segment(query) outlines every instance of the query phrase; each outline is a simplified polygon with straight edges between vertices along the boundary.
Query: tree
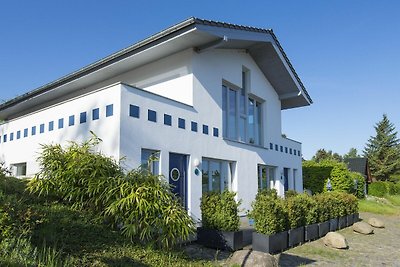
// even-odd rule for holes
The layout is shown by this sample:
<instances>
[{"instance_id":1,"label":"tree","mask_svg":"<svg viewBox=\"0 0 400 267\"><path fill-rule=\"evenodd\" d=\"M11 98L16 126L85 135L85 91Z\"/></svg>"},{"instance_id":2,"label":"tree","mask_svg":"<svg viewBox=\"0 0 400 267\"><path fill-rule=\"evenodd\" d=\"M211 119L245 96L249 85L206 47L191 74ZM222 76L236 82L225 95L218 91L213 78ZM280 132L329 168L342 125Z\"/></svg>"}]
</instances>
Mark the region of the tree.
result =
<instances>
[{"instance_id":1,"label":"tree","mask_svg":"<svg viewBox=\"0 0 400 267\"><path fill-rule=\"evenodd\" d=\"M340 162L342 161L342 157L337 153L333 153L331 150L327 151L324 149L318 149L316 153L312 158L312 161L319 162L328 160L329 161L335 161Z\"/></svg>"},{"instance_id":2,"label":"tree","mask_svg":"<svg viewBox=\"0 0 400 267\"><path fill-rule=\"evenodd\" d=\"M388 180L391 174L393 174L399 169L400 165L400 151L399 140L397 137L397 133L393 124L389 120L385 113L382 120L377 123L374 127L376 132L376 136L371 136L367 143L363 152L364 156L368 158L372 176L379 180Z\"/></svg>"},{"instance_id":3,"label":"tree","mask_svg":"<svg viewBox=\"0 0 400 267\"><path fill-rule=\"evenodd\" d=\"M356 148L350 148L349 152L348 153L343 155L343 160L345 161L350 158L355 158L359 157L358 152Z\"/></svg>"}]
</instances>

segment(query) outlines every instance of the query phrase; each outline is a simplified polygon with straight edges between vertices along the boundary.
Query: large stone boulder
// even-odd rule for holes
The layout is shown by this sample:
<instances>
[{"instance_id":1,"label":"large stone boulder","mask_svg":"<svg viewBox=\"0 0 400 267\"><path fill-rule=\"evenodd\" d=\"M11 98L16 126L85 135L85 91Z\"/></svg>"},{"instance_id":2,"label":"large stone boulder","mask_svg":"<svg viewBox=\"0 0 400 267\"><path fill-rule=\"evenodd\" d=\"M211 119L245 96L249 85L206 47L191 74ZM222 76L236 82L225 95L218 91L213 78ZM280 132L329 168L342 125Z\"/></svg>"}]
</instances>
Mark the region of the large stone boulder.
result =
<instances>
[{"instance_id":1,"label":"large stone boulder","mask_svg":"<svg viewBox=\"0 0 400 267\"><path fill-rule=\"evenodd\" d=\"M230 259L228 261L228 266L237 265L243 267L250 267L254 266L267 267L274 267L278 266L278 262L276 258L271 255L270 254L257 251L247 250L239 250L235 252L234 252Z\"/></svg>"},{"instance_id":2,"label":"large stone boulder","mask_svg":"<svg viewBox=\"0 0 400 267\"><path fill-rule=\"evenodd\" d=\"M354 223L352 227L353 227L353 231L355 231L355 232L367 235L369 234L373 234L374 231L372 227L368 223L364 222L356 222L358 223Z\"/></svg>"},{"instance_id":3,"label":"large stone boulder","mask_svg":"<svg viewBox=\"0 0 400 267\"><path fill-rule=\"evenodd\" d=\"M374 227L377 228L384 228L385 226L384 222L379 219L375 218L369 218L368 220L368 224L369 224Z\"/></svg>"},{"instance_id":4,"label":"large stone boulder","mask_svg":"<svg viewBox=\"0 0 400 267\"><path fill-rule=\"evenodd\" d=\"M326 246L338 249L346 249L348 248L348 244L347 241L344 236L336 232L328 232L323 239L323 242Z\"/></svg>"}]
</instances>

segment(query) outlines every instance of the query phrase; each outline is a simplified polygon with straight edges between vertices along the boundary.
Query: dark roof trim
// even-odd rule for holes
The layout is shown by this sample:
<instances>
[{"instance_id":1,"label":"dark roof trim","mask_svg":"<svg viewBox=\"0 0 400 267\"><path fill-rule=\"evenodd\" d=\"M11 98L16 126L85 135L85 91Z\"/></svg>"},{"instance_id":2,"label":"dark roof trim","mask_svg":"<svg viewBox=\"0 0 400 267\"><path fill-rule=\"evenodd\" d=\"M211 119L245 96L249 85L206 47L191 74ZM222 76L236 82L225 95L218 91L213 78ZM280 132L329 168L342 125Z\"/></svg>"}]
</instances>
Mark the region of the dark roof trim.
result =
<instances>
[{"instance_id":1,"label":"dark roof trim","mask_svg":"<svg viewBox=\"0 0 400 267\"><path fill-rule=\"evenodd\" d=\"M271 29L265 29L239 25L215 21L202 19L192 17L155 34L126 48L119 51L89 65L56 80L24 94L23 94L0 105L0 110L3 110L20 103L30 98L37 96L60 86L66 84L112 64L148 48L169 38L173 37L182 33L193 27L197 24L249 31L254 32L258 32L271 34L277 45L285 60L311 104L312 100L285 53L277 38Z\"/></svg>"}]
</instances>

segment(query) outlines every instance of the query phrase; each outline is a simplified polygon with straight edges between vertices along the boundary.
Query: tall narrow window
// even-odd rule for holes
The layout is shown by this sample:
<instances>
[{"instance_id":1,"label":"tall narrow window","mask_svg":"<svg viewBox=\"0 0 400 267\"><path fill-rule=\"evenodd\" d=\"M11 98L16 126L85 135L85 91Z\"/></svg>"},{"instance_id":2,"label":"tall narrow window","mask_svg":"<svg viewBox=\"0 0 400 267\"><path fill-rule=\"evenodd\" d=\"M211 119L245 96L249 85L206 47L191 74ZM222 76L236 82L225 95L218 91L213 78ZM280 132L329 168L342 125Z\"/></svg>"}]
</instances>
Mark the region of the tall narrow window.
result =
<instances>
[{"instance_id":1,"label":"tall narrow window","mask_svg":"<svg viewBox=\"0 0 400 267\"><path fill-rule=\"evenodd\" d=\"M87 113L85 112L81 112L80 115L80 124L85 123L86 123L87 119Z\"/></svg>"},{"instance_id":2,"label":"tall narrow window","mask_svg":"<svg viewBox=\"0 0 400 267\"><path fill-rule=\"evenodd\" d=\"M275 178L276 167L272 166L263 165L259 164L258 167L257 172L258 170L258 183L259 189L268 189L273 188L274 184Z\"/></svg>"},{"instance_id":3,"label":"tall narrow window","mask_svg":"<svg viewBox=\"0 0 400 267\"><path fill-rule=\"evenodd\" d=\"M92 120L98 120L100 115L99 112L99 108L96 108L92 110Z\"/></svg>"},{"instance_id":4,"label":"tall narrow window","mask_svg":"<svg viewBox=\"0 0 400 267\"><path fill-rule=\"evenodd\" d=\"M106 108L106 117L114 116L113 115L113 104L109 104L111 105L107 105Z\"/></svg>"},{"instance_id":5,"label":"tall narrow window","mask_svg":"<svg viewBox=\"0 0 400 267\"><path fill-rule=\"evenodd\" d=\"M142 168L148 169L151 173L155 175L159 175L159 169L160 155L160 151L146 149L142 149L141 152L141 164Z\"/></svg>"},{"instance_id":6,"label":"tall narrow window","mask_svg":"<svg viewBox=\"0 0 400 267\"><path fill-rule=\"evenodd\" d=\"M73 126L75 122L75 118L74 115L70 115L72 116L69 116L69 124L67 125L72 126Z\"/></svg>"}]
</instances>

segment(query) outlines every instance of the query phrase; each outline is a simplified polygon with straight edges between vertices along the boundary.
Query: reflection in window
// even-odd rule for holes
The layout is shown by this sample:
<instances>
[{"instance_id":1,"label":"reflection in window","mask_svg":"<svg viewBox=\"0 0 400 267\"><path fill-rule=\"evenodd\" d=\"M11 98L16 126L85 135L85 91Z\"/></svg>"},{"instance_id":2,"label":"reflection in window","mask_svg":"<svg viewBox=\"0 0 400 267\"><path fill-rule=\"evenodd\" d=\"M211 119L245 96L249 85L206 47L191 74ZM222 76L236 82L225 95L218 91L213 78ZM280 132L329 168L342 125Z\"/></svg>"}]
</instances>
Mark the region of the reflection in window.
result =
<instances>
[{"instance_id":1,"label":"reflection in window","mask_svg":"<svg viewBox=\"0 0 400 267\"><path fill-rule=\"evenodd\" d=\"M262 165L260 164L256 167L258 167L258 188L261 189L269 189L274 187L275 176L276 171L276 167L272 166Z\"/></svg>"},{"instance_id":2,"label":"reflection in window","mask_svg":"<svg viewBox=\"0 0 400 267\"><path fill-rule=\"evenodd\" d=\"M233 163L228 161L209 159L204 159L203 157L202 164L202 192L207 192L212 191L217 192L221 192L226 189L231 189L231 183L233 175Z\"/></svg>"},{"instance_id":3,"label":"reflection in window","mask_svg":"<svg viewBox=\"0 0 400 267\"><path fill-rule=\"evenodd\" d=\"M146 149L142 149L141 152L141 167L145 169L148 169L151 173L155 175L159 175L160 152L160 151Z\"/></svg>"}]
</instances>

